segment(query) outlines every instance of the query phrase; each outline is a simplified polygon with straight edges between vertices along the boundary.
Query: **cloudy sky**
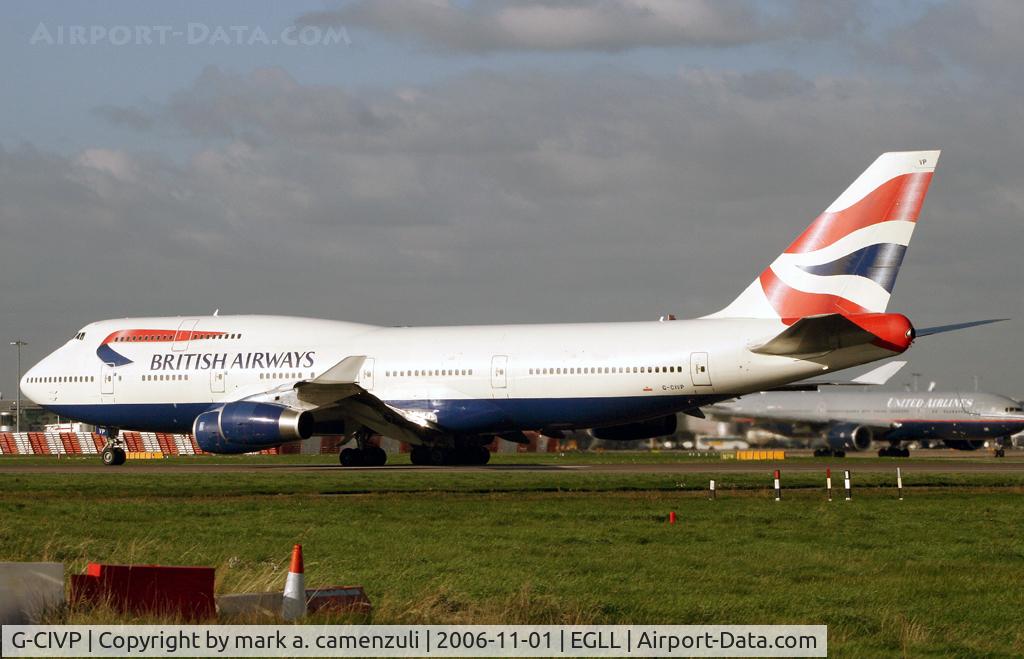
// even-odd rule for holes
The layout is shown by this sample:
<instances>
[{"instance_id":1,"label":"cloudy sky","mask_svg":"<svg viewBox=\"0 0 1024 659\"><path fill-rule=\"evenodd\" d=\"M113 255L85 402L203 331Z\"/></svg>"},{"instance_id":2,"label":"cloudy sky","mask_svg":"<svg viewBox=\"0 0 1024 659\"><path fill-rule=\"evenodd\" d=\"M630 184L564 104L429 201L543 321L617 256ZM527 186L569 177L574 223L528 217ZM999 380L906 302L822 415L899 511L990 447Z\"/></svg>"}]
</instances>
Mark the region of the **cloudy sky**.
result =
<instances>
[{"instance_id":1,"label":"cloudy sky","mask_svg":"<svg viewBox=\"0 0 1024 659\"><path fill-rule=\"evenodd\" d=\"M54 3L19 1L0 4L0 57L5 62L0 110L0 285L2 290L0 392L14 397L14 338L26 338L25 363L34 362L91 320L120 316L258 312L319 316L383 324L597 321L699 316L723 307L881 152L941 147L942 159L890 306L922 326L1009 315L1010 323L920 341L910 352L911 368L946 386L970 386L974 374L990 389L1024 396L1020 339L1024 313L1024 94L1024 4L1015 0L968 2L821 2L817 0L356 0L332 3Z\"/></svg>"}]
</instances>

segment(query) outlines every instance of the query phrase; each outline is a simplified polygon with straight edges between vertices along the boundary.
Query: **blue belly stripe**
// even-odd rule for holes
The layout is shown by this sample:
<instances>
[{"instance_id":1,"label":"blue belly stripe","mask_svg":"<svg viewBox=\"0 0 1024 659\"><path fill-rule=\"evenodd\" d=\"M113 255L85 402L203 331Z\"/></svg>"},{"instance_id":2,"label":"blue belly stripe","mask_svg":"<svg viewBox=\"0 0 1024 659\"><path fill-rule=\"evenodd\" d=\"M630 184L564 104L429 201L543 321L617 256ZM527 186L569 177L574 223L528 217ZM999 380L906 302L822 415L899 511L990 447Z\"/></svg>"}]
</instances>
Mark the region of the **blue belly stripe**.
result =
<instances>
[{"instance_id":1,"label":"blue belly stripe","mask_svg":"<svg viewBox=\"0 0 1024 659\"><path fill-rule=\"evenodd\" d=\"M572 398L402 400L386 401L391 405L398 408L436 414L438 425L456 433L479 434L520 429L538 429L548 427L587 428L627 423L665 415L720 401L724 396L639 396L606 398L594 397ZM52 404L44 406L58 415L95 425L154 432L190 432L195 418L202 413L221 406L217 403L157 404L110 404L77 405Z\"/></svg>"}]
</instances>

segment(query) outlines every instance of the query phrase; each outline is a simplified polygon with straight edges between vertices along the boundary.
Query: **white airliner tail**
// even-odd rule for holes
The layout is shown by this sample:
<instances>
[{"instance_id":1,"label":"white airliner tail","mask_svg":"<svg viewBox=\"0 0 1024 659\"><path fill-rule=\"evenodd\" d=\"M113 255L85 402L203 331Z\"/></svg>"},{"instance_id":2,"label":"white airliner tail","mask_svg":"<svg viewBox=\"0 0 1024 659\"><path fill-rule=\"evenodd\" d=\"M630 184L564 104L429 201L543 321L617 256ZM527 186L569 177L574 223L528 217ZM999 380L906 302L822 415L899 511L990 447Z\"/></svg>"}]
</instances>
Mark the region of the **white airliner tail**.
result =
<instances>
[{"instance_id":1,"label":"white airliner tail","mask_svg":"<svg viewBox=\"0 0 1024 659\"><path fill-rule=\"evenodd\" d=\"M919 216L940 151L885 152L866 170L777 258L729 306L708 317L759 318L778 318L789 324L800 318L825 314L856 314L885 312L902 260Z\"/></svg>"}]
</instances>

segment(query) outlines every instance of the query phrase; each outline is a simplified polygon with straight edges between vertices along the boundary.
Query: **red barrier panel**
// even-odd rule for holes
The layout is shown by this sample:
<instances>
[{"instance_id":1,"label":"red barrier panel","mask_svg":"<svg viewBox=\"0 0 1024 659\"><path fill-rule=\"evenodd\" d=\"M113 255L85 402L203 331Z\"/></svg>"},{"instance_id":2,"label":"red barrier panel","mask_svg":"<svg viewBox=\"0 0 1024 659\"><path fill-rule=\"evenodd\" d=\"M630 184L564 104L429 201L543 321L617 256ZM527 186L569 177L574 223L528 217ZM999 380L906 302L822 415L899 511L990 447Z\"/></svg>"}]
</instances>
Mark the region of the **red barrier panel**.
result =
<instances>
[{"instance_id":1,"label":"red barrier panel","mask_svg":"<svg viewBox=\"0 0 1024 659\"><path fill-rule=\"evenodd\" d=\"M177 455L178 453L172 434L158 433L156 436L162 453L166 455Z\"/></svg>"},{"instance_id":2,"label":"red barrier panel","mask_svg":"<svg viewBox=\"0 0 1024 659\"><path fill-rule=\"evenodd\" d=\"M195 455L201 455L205 454L205 453L198 444L193 435L189 435L189 440L192 444Z\"/></svg>"},{"instance_id":3,"label":"red barrier panel","mask_svg":"<svg viewBox=\"0 0 1024 659\"><path fill-rule=\"evenodd\" d=\"M278 454L299 454L301 451L301 443L298 441L294 441L285 443L278 447Z\"/></svg>"},{"instance_id":4,"label":"red barrier panel","mask_svg":"<svg viewBox=\"0 0 1024 659\"><path fill-rule=\"evenodd\" d=\"M106 439L104 436L97 433L91 433L91 436L93 443L96 448L97 453L101 453L106 444Z\"/></svg>"},{"instance_id":5,"label":"red barrier panel","mask_svg":"<svg viewBox=\"0 0 1024 659\"><path fill-rule=\"evenodd\" d=\"M321 448L320 450L321 454L330 454L337 453L344 438L338 435L321 436Z\"/></svg>"},{"instance_id":6,"label":"red barrier panel","mask_svg":"<svg viewBox=\"0 0 1024 659\"><path fill-rule=\"evenodd\" d=\"M77 437L74 433L62 433L60 435L61 442L66 454L77 455L83 453Z\"/></svg>"},{"instance_id":7,"label":"red barrier panel","mask_svg":"<svg viewBox=\"0 0 1024 659\"><path fill-rule=\"evenodd\" d=\"M118 611L145 614L174 615L190 621L205 620L215 616L214 582L215 578L215 568L203 567L142 565L113 565L89 563L85 575L71 575L71 602L76 603L105 604Z\"/></svg>"},{"instance_id":8,"label":"red barrier panel","mask_svg":"<svg viewBox=\"0 0 1024 659\"><path fill-rule=\"evenodd\" d=\"M128 451L135 452L142 452L146 450L144 447L141 436L138 432L127 431L121 433L122 438L126 446Z\"/></svg>"},{"instance_id":9,"label":"red barrier panel","mask_svg":"<svg viewBox=\"0 0 1024 659\"><path fill-rule=\"evenodd\" d=\"M4 455L16 455L19 453L17 446L11 433L0 433L0 447L2 447Z\"/></svg>"},{"instance_id":10,"label":"red barrier panel","mask_svg":"<svg viewBox=\"0 0 1024 659\"><path fill-rule=\"evenodd\" d=\"M34 454L37 455L49 455L50 453L45 437L44 433L29 432L28 435L29 442Z\"/></svg>"}]
</instances>

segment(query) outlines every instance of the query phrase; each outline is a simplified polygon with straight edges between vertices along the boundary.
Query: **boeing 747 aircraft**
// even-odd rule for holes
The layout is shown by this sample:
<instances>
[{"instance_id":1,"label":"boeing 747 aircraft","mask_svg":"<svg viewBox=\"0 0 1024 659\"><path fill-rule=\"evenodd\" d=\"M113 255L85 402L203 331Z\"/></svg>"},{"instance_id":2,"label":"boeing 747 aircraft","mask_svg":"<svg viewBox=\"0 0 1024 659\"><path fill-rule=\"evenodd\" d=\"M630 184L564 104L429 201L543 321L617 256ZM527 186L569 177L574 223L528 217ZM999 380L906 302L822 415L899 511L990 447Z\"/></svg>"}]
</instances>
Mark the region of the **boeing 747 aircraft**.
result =
<instances>
[{"instance_id":1,"label":"boeing 747 aircraft","mask_svg":"<svg viewBox=\"0 0 1024 659\"><path fill-rule=\"evenodd\" d=\"M203 450L218 453L251 452L319 434L344 434L357 445L340 452L343 465L382 465L386 455L368 441L375 432L411 444L414 464L484 463L490 458L485 446L495 436L524 441L523 431L610 427L614 436L631 439L662 435L677 414L725 399L903 353L916 337L908 318L885 310L936 165L939 151L884 153L727 307L716 313L689 321L444 327L382 327L329 320L268 316L157 317L110 320L89 323L27 373L20 384L27 397L64 417L110 428L192 433ZM116 439L102 452L106 464L123 463L124 453Z\"/></svg>"}]
</instances>

